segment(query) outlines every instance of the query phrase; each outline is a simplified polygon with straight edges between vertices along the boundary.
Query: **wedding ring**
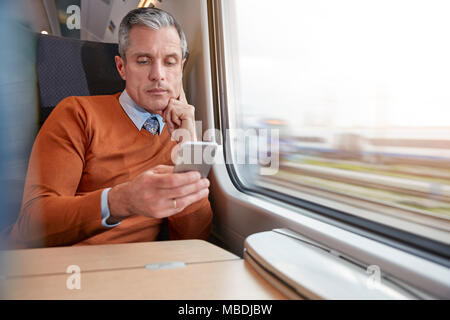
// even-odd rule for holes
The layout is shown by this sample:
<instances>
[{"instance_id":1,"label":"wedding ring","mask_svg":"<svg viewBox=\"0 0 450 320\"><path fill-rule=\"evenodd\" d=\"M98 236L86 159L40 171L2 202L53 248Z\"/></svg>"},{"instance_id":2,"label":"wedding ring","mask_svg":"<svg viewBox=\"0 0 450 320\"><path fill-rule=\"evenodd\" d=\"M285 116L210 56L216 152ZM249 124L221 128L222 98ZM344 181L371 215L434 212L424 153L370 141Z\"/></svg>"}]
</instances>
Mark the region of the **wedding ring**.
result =
<instances>
[{"instance_id":1,"label":"wedding ring","mask_svg":"<svg viewBox=\"0 0 450 320\"><path fill-rule=\"evenodd\" d=\"M173 204L175 210L177 207L176 199L173 199Z\"/></svg>"}]
</instances>

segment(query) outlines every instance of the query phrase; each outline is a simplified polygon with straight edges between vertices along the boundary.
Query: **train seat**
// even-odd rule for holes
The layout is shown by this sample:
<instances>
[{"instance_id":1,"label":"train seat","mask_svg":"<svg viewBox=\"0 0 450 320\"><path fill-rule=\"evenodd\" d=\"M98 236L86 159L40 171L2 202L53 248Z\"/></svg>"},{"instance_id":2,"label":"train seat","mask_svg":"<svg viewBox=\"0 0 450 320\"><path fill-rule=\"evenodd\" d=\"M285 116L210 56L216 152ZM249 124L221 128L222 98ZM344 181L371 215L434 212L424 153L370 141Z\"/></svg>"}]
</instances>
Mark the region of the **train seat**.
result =
<instances>
[{"instance_id":1,"label":"train seat","mask_svg":"<svg viewBox=\"0 0 450 320\"><path fill-rule=\"evenodd\" d=\"M32 34L36 38L35 47L35 63L37 82L39 111L37 120L39 129L51 112L60 101L69 96L82 96L112 94L122 91L125 87L125 82L121 78L115 66L114 58L118 53L118 44L87 41L40 34ZM7 207L10 212L4 214L2 228L0 232L0 238L6 238L20 211L26 172L21 172L20 176L2 183L8 186L11 196L6 197L8 202ZM26 155L24 167L26 171L28 160L28 155ZM33 141L20 142L31 146ZM35 136L33 135L28 138L34 140Z\"/></svg>"},{"instance_id":2,"label":"train seat","mask_svg":"<svg viewBox=\"0 0 450 320\"><path fill-rule=\"evenodd\" d=\"M36 67L39 95L39 122L41 126L52 110L60 101L69 96L82 96L112 94L121 91L125 88L125 83L118 73L113 59L118 53L118 44L113 44L79 40L38 34L37 38L36 57Z\"/></svg>"}]
</instances>

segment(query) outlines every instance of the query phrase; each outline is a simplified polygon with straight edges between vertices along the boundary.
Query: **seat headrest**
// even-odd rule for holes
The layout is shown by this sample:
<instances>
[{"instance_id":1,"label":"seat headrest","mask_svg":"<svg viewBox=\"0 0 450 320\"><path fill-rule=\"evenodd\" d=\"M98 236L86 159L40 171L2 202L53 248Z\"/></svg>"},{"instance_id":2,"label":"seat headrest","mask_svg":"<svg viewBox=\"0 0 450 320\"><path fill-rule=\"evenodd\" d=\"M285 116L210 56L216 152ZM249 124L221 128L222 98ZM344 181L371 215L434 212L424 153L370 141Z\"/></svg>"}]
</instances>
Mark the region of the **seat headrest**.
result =
<instances>
[{"instance_id":1,"label":"seat headrest","mask_svg":"<svg viewBox=\"0 0 450 320\"><path fill-rule=\"evenodd\" d=\"M126 82L122 80L116 68L114 58L118 53L118 48L117 44L105 43L79 40L46 35L37 34L37 48L36 65L39 93L40 117L40 126L45 120L55 106L63 99L69 96L82 96L112 94L124 90Z\"/></svg>"}]
</instances>

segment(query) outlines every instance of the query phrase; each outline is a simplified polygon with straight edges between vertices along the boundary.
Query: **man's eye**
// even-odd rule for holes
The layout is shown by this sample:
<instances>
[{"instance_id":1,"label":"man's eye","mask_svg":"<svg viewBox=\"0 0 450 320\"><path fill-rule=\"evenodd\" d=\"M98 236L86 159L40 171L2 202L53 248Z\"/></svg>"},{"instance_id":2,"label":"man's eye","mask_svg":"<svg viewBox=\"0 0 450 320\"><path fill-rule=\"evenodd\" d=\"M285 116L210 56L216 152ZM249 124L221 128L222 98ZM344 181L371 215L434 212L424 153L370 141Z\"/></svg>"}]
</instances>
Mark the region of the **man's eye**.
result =
<instances>
[{"instance_id":1,"label":"man's eye","mask_svg":"<svg viewBox=\"0 0 450 320\"><path fill-rule=\"evenodd\" d=\"M137 63L143 65L148 64L149 60L150 59L145 59L143 60L138 60Z\"/></svg>"},{"instance_id":2,"label":"man's eye","mask_svg":"<svg viewBox=\"0 0 450 320\"><path fill-rule=\"evenodd\" d=\"M166 61L166 63L169 67L170 66L176 65L176 62L174 61L168 60L170 61Z\"/></svg>"}]
</instances>

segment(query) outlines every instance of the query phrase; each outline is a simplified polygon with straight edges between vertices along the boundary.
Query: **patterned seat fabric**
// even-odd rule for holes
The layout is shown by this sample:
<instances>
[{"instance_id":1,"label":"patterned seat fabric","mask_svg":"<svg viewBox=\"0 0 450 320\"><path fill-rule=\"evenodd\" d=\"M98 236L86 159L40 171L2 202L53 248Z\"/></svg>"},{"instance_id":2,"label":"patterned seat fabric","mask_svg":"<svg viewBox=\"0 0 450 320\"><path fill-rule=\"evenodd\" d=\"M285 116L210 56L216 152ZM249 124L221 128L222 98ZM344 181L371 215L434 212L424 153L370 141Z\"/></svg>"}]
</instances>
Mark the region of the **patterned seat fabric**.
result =
<instances>
[{"instance_id":1,"label":"patterned seat fabric","mask_svg":"<svg viewBox=\"0 0 450 320\"><path fill-rule=\"evenodd\" d=\"M69 96L82 96L112 94L121 91L125 88L125 83L121 78L115 66L114 56L118 55L118 44L94 42L37 34L36 65L39 93L39 102L40 110L39 121L40 127L56 105L63 99Z\"/></svg>"}]
</instances>

